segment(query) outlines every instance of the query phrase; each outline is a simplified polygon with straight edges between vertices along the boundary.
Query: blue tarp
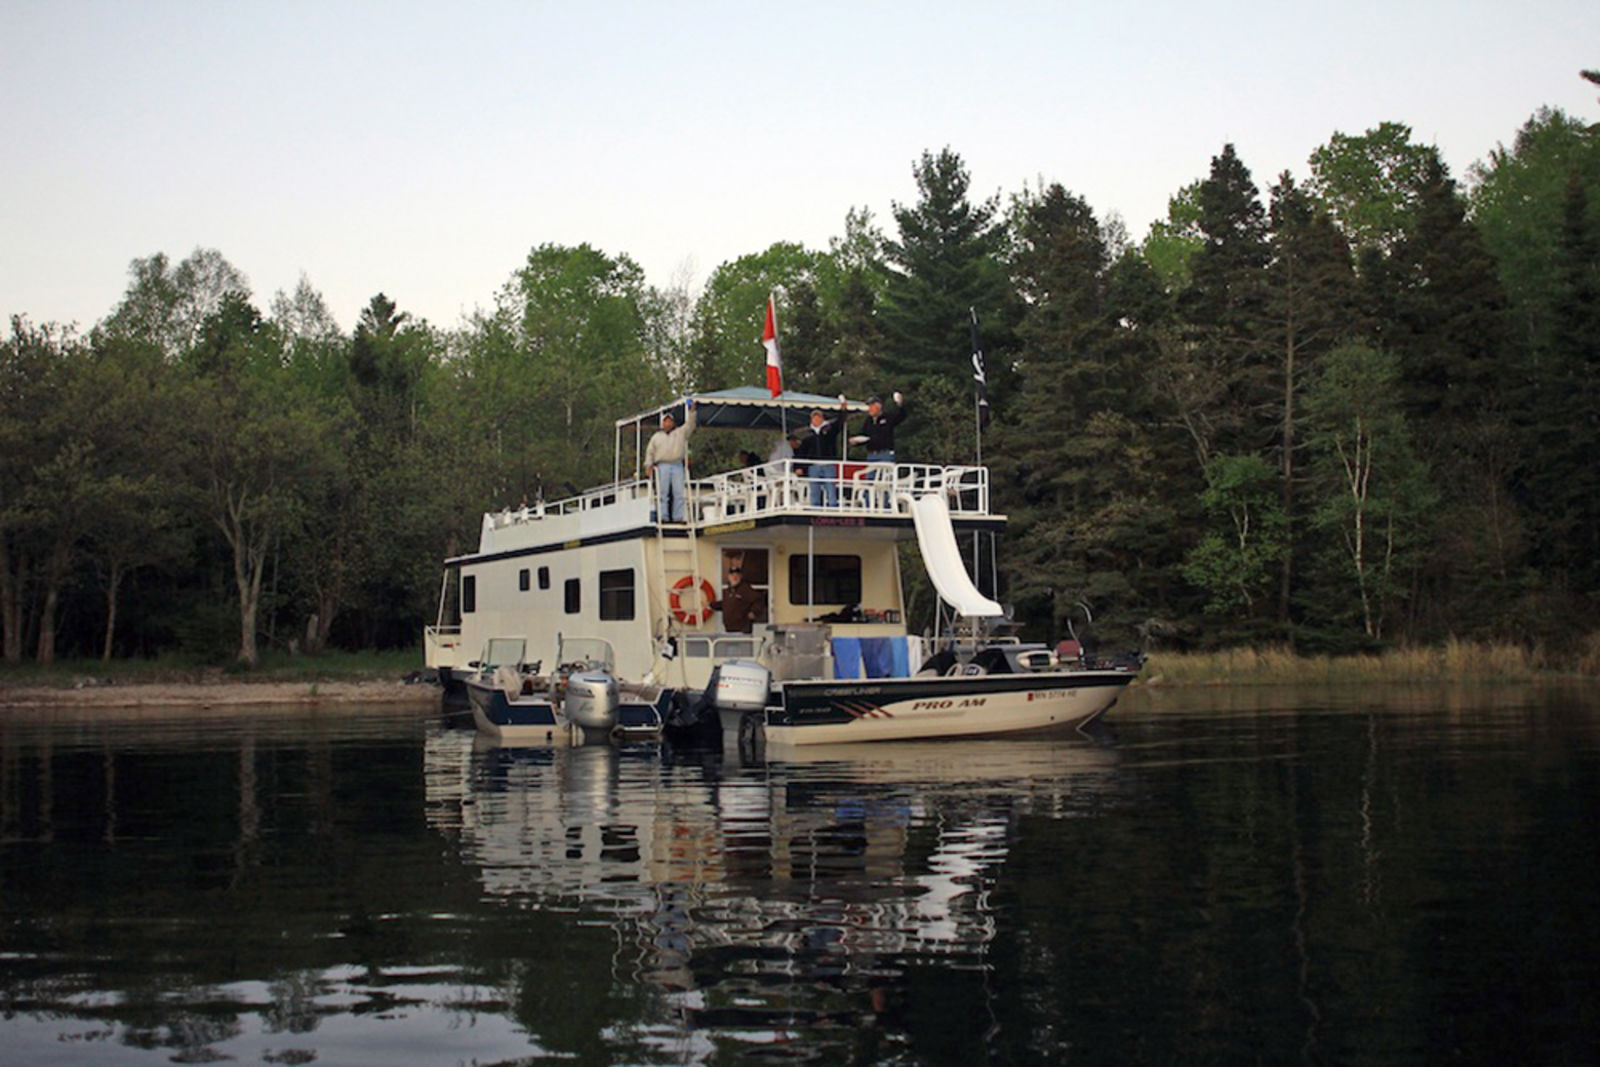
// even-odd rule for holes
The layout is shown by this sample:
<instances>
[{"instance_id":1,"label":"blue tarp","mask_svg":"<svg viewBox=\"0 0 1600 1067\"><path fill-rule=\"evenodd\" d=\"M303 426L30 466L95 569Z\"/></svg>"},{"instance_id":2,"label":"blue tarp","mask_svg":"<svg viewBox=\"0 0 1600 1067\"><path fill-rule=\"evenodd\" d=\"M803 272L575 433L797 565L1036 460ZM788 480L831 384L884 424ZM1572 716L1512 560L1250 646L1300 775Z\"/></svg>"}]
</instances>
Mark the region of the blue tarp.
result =
<instances>
[{"instance_id":1,"label":"blue tarp","mask_svg":"<svg viewBox=\"0 0 1600 1067\"><path fill-rule=\"evenodd\" d=\"M909 677L909 653L905 637L877 637L873 638L835 637L831 641L834 655L834 677L843 679Z\"/></svg>"}]
</instances>

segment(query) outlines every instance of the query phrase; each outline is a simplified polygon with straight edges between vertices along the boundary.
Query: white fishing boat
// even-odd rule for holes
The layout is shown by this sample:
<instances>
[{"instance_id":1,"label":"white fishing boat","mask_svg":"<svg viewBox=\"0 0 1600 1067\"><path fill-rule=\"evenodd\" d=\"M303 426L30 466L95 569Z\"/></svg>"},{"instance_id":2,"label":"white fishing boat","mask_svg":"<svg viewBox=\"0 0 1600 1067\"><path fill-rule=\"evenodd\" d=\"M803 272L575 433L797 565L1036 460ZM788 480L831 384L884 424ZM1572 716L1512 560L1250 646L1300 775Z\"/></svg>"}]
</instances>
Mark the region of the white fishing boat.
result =
<instances>
[{"instance_id":1,"label":"white fishing boat","mask_svg":"<svg viewBox=\"0 0 1600 1067\"><path fill-rule=\"evenodd\" d=\"M989 474L984 466L855 462L846 452L832 469L838 504L814 503L805 465L792 459L713 473L690 469L682 522L657 514L654 487L641 470L646 441L664 413L681 423L692 403L699 435L724 429L769 431L773 438L804 424L814 408L836 417L858 418L865 403L747 388L700 394L617 422L613 482L570 498L486 514L476 551L446 560L438 622L424 633L428 663L443 679L476 678L474 706L494 704L483 657L468 662L466 652L512 634L560 666L562 634L580 634L613 650L606 672L620 684L651 695L669 725L715 711L719 720L779 745L980 736L1088 723L1103 714L1135 676L1137 656L1115 664L1059 658L1052 647L995 638L1003 608L976 586L962 556L973 535L1001 531L1006 518L990 509ZM941 602L939 632L929 637L907 632L899 544L913 539ZM734 569L761 606L750 632L728 632L714 606ZM496 724L501 736L516 723Z\"/></svg>"}]
</instances>

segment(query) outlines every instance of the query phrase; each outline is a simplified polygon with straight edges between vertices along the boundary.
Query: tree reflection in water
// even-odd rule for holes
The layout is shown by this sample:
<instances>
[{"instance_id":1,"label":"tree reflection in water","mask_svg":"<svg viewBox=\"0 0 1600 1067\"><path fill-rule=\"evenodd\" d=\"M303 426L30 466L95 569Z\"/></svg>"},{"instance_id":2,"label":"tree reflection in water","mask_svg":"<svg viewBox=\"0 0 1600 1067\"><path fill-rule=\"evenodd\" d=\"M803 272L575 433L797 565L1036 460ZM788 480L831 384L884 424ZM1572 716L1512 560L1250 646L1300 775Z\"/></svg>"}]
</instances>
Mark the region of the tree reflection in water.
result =
<instances>
[{"instance_id":1,"label":"tree reflection in water","mask_svg":"<svg viewBox=\"0 0 1600 1067\"><path fill-rule=\"evenodd\" d=\"M637 748L485 749L471 733L405 716L263 712L248 719L19 715L0 717L0 1042L8 1062L132 1063L159 1060L293 1063L723 1062L775 1056L831 1062L1239 1061L1422 1062L1459 1057L1581 1062L1600 1041L1585 992L1600 976L1600 937L1587 915L1600 819L1600 702L1588 689L1400 690L1181 691L1129 697L1099 744L1077 736L744 755Z\"/></svg>"}]
</instances>

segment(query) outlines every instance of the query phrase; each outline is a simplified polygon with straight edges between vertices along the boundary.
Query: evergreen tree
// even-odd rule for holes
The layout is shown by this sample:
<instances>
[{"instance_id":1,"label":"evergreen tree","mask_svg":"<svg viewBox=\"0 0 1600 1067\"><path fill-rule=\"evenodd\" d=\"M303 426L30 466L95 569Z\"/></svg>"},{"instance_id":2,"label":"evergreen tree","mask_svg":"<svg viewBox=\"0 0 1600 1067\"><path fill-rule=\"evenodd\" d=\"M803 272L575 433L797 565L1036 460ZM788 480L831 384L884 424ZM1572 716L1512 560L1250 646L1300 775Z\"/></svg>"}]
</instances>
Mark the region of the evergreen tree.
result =
<instances>
[{"instance_id":1,"label":"evergreen tree","mask_svg":"<svg viewBox=\"0 0 1600 1067\"><path fill-rule=\"evenodd\" d=\"M1527 413L1522 475L1523 498L1533 515L1536 557L1548 571L1555 594L1581 598L1589 614L1600 604L1600 468L1594 460L1600 445L1600 285L1600 223L1593 221L1588 185L1574 169L1566 186L1565 206L1556 244L1549 349L1533 366L1535 407Z\"/></svg>"},{"instance_id":2,"label":"evergreen tree","mask_svg":"<svg viewBox=\"0 0 1600 1067\"><path fill-rule=\"evenodd\" d=\"M1458 633L1493 637L1516 625L1504 607L1519 600L1518 571L1524 550L1522 521L1509 488L1516 466L1512 403L1516 373L1505 327L1505 300L1494 265L1443 163L1434 154L1426 167L1416 211L1384 269L1382 280L1388 303L1377 326L1384 345L1400 358L1399 382L1408 422L1424 446L1423 457L1446 494L1435 516L1436 549L1422 575L1427 595L1417 599L1437 614L1420 621L1434 634L1447 627Z\"/></svg>"},{"instance_id":3,"label":"evergreen tree","mask_svg":"<svg viewBox=\"0 0 1600 1067\"><path fill-rule=\"evenodd\" d=\"M1163 388L1190 433L1202 470L1218 452L1253 452L1266 442L1268 421L1264 413L1273 398L1264 357L1265 273L1271 254L1267 239L1266 216L1250 174L1230 143L1212 162L1209 177L1201 183L1196 197L1199 210L1197 224L1203 243L1190 259L1191 283L1179 296L1178 309L1184 328L1180 344L1163 355L1160 371Z\"/></svg>"},{"instance_id":4,"label":"evergreen tree","mask_svg":"<svg viewBox=\"0 0 1600 1067\"><path fill-rule=\"evenodd\" d=\"M834 385L818 390L826 395L841 392L853 395L891 391L895 386L886 379L884 368L885 333L879 315L889 275L884 258L885 237L874 223L871 212L864 208L847 212L844 237L831 239L828 253L817 261L816 284L819 308L830 350L822 362L834 376Z\"/></svg>"},{"instance_id":5,"label":"evergreen tree","mask_svg":"<svg viewBox=\"0 0 1600 1067\"><path fill-rule=\"evenodd\" d=\"M1007 424L995 434L996 497L1015 521L1006 551L1016 577L1010 593L1023 612L1047 626L1084 595L1089 576L1078 521L1103 501L1093 499L1098 468L1085 463L1084 448L1091 415L1108 400L1103 394L1108 326L1103 308L1108 256L1100 226L1088 204L1056 183L1037 194L1022 194L1013 207L1014 248L1010 266L1025 311L1016 331L1021 344L1016 387Z\"/></svg>"},{"instance_id":6,"label":"evergreen tree","mask_svg":"<svg viewBox=\"0 0 1600 1067\"><path fill-rule=\"evenodd\" d=\"M1268 288L1263 313L1266 339L1275 355L1280 407L1278 450L1282 517L1292 536L1298 518L1295 497L1297 482L1299 404L1307 376L1314 371L1317 359L1341 339L1354 334L1355 285L1349 248L1327 211L1318 205L1285 172L1272 190L1270 247L1272 256L1266 279ZM1292 550L1281 554L1278 606L1278 623L1288 632L1293 589L1295 560Z\"/></svg>"},{"instance_id":7,"label":"evergreen tree","mask_svg":"<svg viewBox=\"0 0 1600 1067\"><path fill-rule=\"evenodd\" d=\"M1467 218L1465 204L1442 162L1435 153L1426 165L1417 209L1394 253L1388 282L1395 304L1386 339L1402 356L1402 383L1409 413L1457 444L1468 434L1464 424L1478 411L1498 406L1496 381L1505 353L1505 299L1494 265L1475 226Z\"/></svg>"},{"instance_id":8,"label":"evergreen tree","mask_svg":"<svg viewBox=\"0 0 1600 1067\"><path fill-rule=\"evenodd\" d=\"M1005 234L997 219L998 196L974 205L969 201L970 178L962 159L948 147L936 154L925 152L913 170L921 199L913 206L894 204L893 212L900 234L885 245L885 253L891 266L881 311L887 345L882 366L887 379L911 392L932 377L970 382L970 310L975 308L981 322L991 376L991 391L996 388L995 371L1004 365L1012 316L1009 306L1009 287L999 255Z\"/></svg>"}]
</instances>

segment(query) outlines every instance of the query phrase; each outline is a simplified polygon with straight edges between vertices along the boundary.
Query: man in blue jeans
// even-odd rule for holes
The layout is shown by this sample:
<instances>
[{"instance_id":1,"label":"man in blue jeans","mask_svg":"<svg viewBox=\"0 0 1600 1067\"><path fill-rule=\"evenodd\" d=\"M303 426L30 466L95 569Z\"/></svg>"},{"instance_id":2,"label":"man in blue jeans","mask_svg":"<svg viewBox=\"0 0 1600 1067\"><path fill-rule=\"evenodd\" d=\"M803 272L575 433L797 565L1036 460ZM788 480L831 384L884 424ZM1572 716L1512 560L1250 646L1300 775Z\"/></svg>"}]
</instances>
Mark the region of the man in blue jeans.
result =
<instances>
[{"instance_id":1,"label":"man in blue jeans","mask_svg":"<svg viewBox=\"0 0 1600 1067\"><path fill-rule=\"evenodd\" d=\"M688 450L688 439L696 424L696 413L693 400L689 398L686 402L686 418L682 427L676 426L674 416L669 412L662 412L659 430L649 440L644 458L644 464L647 476L655 476L658 496L658 514L662 521L685 522L686 486L685 464Z\"/></svg>"},{"instance_id":2,"label":"man in blue jeans","mask_svg":"<svg viewBox=\"0 0 1600 1067\"><path fill-rule=\"evenodd\" d=\"M880 488L892 492L893 468L896 458L894 435L895 427L906 419L907 411L903 395L898 391L893 394L896 409L892 415L884 415L881 396L873 395L868 402L868 414L857 435L850 437L850 444L866 446L868 464L885 464L887 468L871 468L862 476L863 488L869 483L881 481ZM886 504L886 500L876 500L878 507Z\"/></svg>"},{"instance_id":3,"label":"man in blue jeans","mask_svg":"<svg viewBox=\"0 0 1600 1067\"><path fill-rule=\"evenodd\" d=\"M838 503L837 460L839 453L839 437L844 425L845 399L841 397L841 412L838 418L827 420L820 409L811 411L809 428L801 432L799 445L795 451L795 458L806 463L806 473L809 480L810 506L836 507Z\"/></svg>"}]
</instances>

